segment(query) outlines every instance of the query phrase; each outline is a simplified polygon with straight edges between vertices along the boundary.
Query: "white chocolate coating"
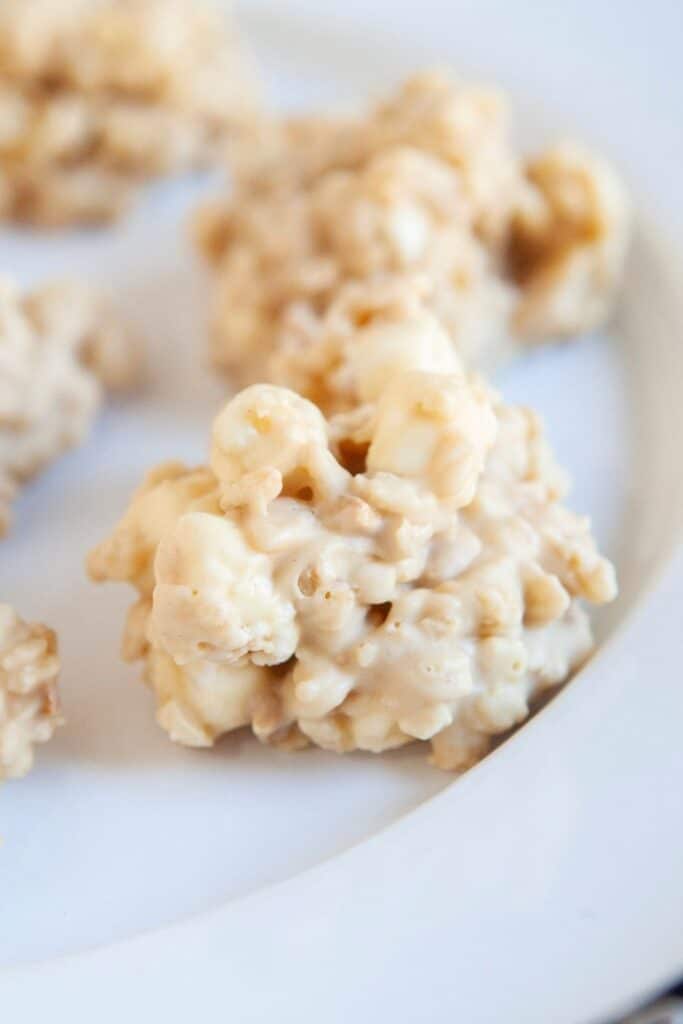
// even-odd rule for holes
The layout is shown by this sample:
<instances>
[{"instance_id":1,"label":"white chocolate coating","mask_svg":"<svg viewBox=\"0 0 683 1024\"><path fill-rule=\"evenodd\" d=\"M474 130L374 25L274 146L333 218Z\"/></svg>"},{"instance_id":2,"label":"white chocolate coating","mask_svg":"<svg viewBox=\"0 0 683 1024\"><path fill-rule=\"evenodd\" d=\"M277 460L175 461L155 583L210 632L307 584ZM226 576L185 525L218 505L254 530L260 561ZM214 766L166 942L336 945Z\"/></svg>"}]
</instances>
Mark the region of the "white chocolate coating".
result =
<instances>
[{"instance_id":1,"label":"white chocolate coating","mask_svg":"<svg viewBox=\"0 0 683 1024\"><path fill-rule=\"evenodd\" d=\"M320 383L347 355L329 350L330 312L348 304L347 294L361 292L370 309L383 304L388 290L399 296L419 280L424 303L438 318L456 352L470 366L488 370L524 343L573 334L605 322L620 281L629 239L629 205L624 188L608 165L575 146L558 146L528 161L516 152L511 142L506 104L500 94L455 84L442 74L417 75L387 101L354 118L308 118L275 123L263 137L244 148L232 197L204 208L195 220L198 243L214 269L215 286L210 352L215 363L245 383L257 380L276 381L320 402ZM342 398L341 390L326 412L355 405L361 396L351 391Z\"/></svg>"}]
</instances>

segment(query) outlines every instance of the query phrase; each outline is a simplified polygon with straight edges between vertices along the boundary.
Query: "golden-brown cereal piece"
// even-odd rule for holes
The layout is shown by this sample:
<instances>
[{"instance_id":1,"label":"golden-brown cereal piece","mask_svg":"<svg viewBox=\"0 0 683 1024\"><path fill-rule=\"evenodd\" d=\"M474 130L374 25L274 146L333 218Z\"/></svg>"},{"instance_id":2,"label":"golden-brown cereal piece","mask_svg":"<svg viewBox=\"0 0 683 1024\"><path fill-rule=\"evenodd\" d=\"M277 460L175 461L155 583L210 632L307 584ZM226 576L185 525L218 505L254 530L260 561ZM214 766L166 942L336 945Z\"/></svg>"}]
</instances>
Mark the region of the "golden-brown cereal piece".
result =
<instances>
[{"instance_id":1,"label":"golden-brown cereal piece","mask_svg":"<svg viewBox=\"0 0 683 1024\"><path fill-rule=\"evenodd\" d=\"M515 330L530 340L569 335L601 326L607 318L623 272L630 234L630 204L624 187L607 163L575 145L566 144L549 150L527 164L525 171L529 189L513 220L509 245L511 272L521 289L521 297L514 314Z\"/></svg>"}]
</instances>

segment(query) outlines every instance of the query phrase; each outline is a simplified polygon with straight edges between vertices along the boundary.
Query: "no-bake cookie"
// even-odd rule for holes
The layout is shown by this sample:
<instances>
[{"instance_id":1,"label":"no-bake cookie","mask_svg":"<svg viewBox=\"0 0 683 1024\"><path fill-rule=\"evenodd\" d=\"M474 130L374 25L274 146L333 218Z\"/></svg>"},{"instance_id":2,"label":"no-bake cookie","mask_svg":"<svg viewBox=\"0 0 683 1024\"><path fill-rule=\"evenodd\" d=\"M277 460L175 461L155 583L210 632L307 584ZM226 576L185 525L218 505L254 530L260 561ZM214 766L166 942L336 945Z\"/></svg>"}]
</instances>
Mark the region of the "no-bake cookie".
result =
<instances>
[{"instance_id":1,"label":"no-bake cookie","mask_svg":"<svg viewBox=\"0 0 683 1024\"><path fill-rule=\"evenodd\" d=\"M176 742L209 747L224 733L248 725L263 742L294 748L312 743L331 751L382 751L417 740L429 742L437 766L462 771L487 753L493 738L525 720L536 697L563 682L592 649L592 636L583 601L602 605L616 594L614 567L597 551L588 522L565 508L566 478L553 459L538 418L529 410L508 405L482 380L463 371L451 347L442 366L435 341L431 366L422 362L421 327L406 320L402 329L377 327L359 346L362 404L326 419L315 405L292 391L272 385L252 385L229 402L214 423L209 466L196 469L168 463L150 474L112 535L91 554L88 567L94 579L128 581L139 591L125 629L124 656L145 661L145 676L157 697L159 723Z\"/></svg>"},{"instance_id":2,"label":"no-bake cookie","mask_svg":"<svg viewBox=\"0 0 683 1024\"><path fill-rule=\"evenodd\" d=\"M110 219L118 214L144 179L195 168L218 158L231 134L244 128L253 119L256 103L251 71L233 28L208 0L4 0L0 7L0 216L50 226Z\"/></svg>"},{"instance_id":3,"label":"no-bake cookie","mask_svg":"<svg viewBox=\"0 0 683 1024\"><path fill-rule=\"evenodd\" d=\"M215 272L211 348L213 361L243 382L275 379L295 387L296 373L287 381L285 348L291 350L289 324L307 322L311 342L315 320L323 320L345 286L363 284L367 292L392 280L395 292L416 275L422 279L427 302L438 316L458 353L471 365L488 370L518 346L594 328L606 320L621 276L629 235L629 204L624 187L606 162L575 145L559 145L527 160L511 144L508 107L501 93L457 84L443 74L429 73L410 79L394 96L356 117L300 118L271 123L256 145L245 146L236 164L236 185L230 197L204 207L196 217L195 232L201 249Z\"/></svg>"}]
</instances>

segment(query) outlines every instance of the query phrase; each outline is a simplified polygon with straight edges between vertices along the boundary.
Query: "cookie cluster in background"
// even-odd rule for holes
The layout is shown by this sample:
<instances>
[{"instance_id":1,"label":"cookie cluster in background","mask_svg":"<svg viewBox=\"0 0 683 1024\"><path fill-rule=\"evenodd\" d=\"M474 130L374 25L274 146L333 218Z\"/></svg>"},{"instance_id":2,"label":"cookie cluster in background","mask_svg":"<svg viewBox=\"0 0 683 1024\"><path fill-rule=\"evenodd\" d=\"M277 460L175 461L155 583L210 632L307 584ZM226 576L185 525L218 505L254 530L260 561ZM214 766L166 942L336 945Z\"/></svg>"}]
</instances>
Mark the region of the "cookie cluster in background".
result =
<instances>
[{"instance_id":1,"label":"cookie cluster in background","mask_svg":"<svg viewBox=\"0 0 683 1024\"><path fill-rule=\"evenodd\" d=\"M527 345L592 329L606 321L623 270L630 227L630 206L625 189L608 164L576 144L559 144L528 159L512 146L509 105L500 92L463 85L443 72L413 77L389 97L352 118L320 115L277 122L237 155L234 187L226 199L207 205L196 219L196 237L215 275L211 344L212 360L242 381L268 377L288 386L301 386L301 363L321 364L319 344L327 332L326 315L361 283L367 304L376 305L389 286L401 292L411 277L419 277L426 298L459 353L469 364L489 371ZM334 361L323 368L334 374Z\"/></svg>"},{"instance_id":2,"label":"cookie cluster in background","mask_svg":"<svg viewBox=\"0 0 683 1024\"><path fill-rule=\"evenodd\" d=\"M180 173L218 161L229 138L253 122L257 108L254 74L230 22L208 3L192 0L2 0L0 18L0 216L49 227L109 220L120 214L143 183L150 178Z\"/></svg>"}]
</instances>

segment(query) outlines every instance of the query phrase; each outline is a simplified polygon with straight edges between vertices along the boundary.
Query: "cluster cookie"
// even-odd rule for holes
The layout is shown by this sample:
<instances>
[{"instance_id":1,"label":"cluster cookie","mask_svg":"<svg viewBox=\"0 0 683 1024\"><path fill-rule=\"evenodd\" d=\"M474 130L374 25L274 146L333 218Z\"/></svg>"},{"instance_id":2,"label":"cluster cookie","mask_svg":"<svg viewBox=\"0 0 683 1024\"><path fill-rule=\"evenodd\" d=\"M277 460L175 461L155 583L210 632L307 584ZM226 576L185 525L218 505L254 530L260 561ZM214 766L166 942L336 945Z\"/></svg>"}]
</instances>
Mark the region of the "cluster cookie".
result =
<instances>
[{"instance_id":1,"label":"cluster cookie","mask_svg":"<svg viewBox=\"0 0 683 1024\"><path fill-rule=\"evenodd\" d=\"M93 290L76 282L54 283L24 293L9 280L0 280L0 536L8 526L12 500L19 486L66 450L81 441L89 429L99 407L104 390L123 388L131 383L139 368L138 349L131 334L116 318L105 300Z\"/></svg>"},{"instance_id":2,"label":"cluster cookie","mask_svg":"<svg viewBox=\"0 0 683 1024\"><path fill-rule=\"evenodd\" d=\"M0 780L23 776L32 767L34 746L50 739L61 720L56 687L59 668L55 634L42 625L24 623L9 605L0 604Z\"/></svg>"},{"instance_id":3,"label":"cluster cookie","mask_svg":"<svg viewBox=\"0 0 683 1024\"><path fill-rule=\"evenodd\" d=\"M242 129L255 114L255 93L248 64L232 28L208 0L4 0L0 7L0 216L47 225L106 220L117 215L143 180L200 166L217 157L231 133Z\"/></svg>"},{"instance_id":4,"label":"cluster cookie","mask_svg":"<svg viewBox=\"0 0 683 1024\"><path fill-rule=\"evenodd\" d=\"M286 351L292 351L291 322L307 321L310 338L344 286L363 284L370 293L391 283L400 290L407 278L420 276L429 303L448 333L455 349L472 365L489 369L515 345L592 328L606 318L622 271L628 240L629 206L624 189L612 170L602 161L575 146L560 146L528 161L516 153L511 141L507 106L500 93L457 85L444 75L433 73L413 77L392 97L358 117L294 119L270 126L259 145L246 146L237 165L237 184L231 196L200 211L195 224L199 245L216 272L212 325L213 361L245 381L276 378L288 385Z\"/></svg>"},{"instance_id":5,"label":"cluster cookie","mask_svg":"<svg viewBox=\"0 0 683 1024\"><path fill-rule=\"evenodd\" d=\"M567 481L555 463L535 414L507 404L481 380L462 371L450 349L447 373L421 367L419 337L411 347L400 337L394 359L392 330L374 343L374 373L364 375L364 403L326 419L315 405L292 391L272 385L251 386L231 400L214 422L210 466L196 469L169 463L150 474L112 536L90 555L89 568L94 579L129 581L140 595L126 622L124 656L145 659L145 675L158 700L158 721L176 742L209 747L224 733L248 725L262 742L296 748L311 743L332 751L383 751L417 740L430 742L436 765L460 772L485 754L493 738L521 722L540 693L561 683L591 650L591 631L581 600L602 604L617 593L613 567L597 552L588 523L561 504Z\"/></svg>"}]
</instances>

